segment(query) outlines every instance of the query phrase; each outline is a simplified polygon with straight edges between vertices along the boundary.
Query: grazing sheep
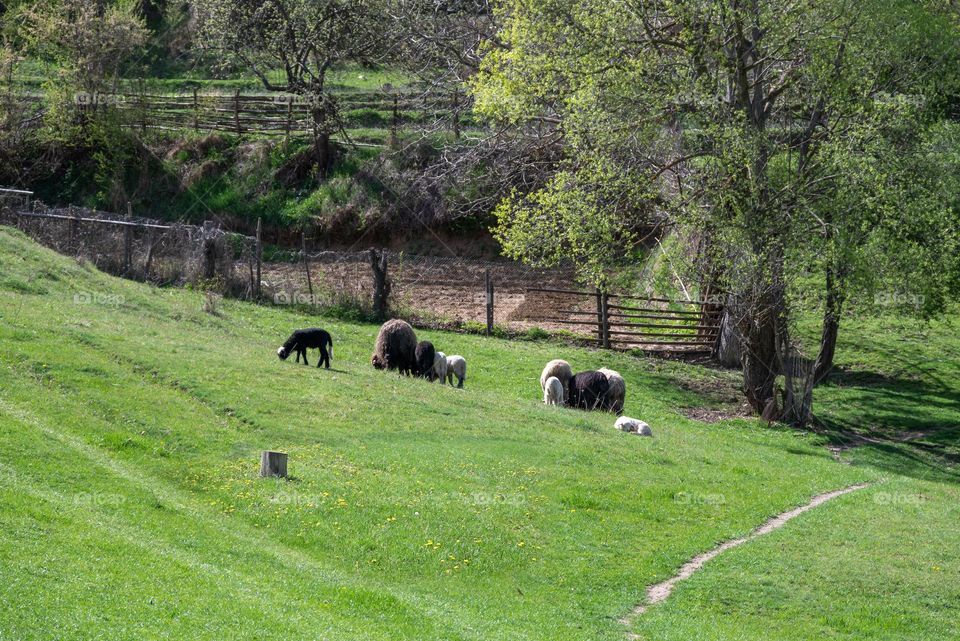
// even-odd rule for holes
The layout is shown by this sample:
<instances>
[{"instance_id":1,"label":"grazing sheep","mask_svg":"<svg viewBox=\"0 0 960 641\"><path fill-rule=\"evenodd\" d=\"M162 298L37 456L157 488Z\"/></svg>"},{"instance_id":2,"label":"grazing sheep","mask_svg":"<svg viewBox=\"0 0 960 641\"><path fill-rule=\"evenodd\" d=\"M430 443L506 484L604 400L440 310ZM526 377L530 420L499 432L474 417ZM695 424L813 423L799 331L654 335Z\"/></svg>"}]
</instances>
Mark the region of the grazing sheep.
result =
<instances>
[{"instance_id":1,"label":"grazing sheep","mask_svg":"<svg viewBox=\"0 0 960 641\"><path fill-rule=\"evenodd\" d=\"M415 332L409 324L402 320L394 319L383 324L379 331L371 361L376 369L398 370L400 374L413 374L416 370L416 348L417 342Z\"/></svg>"},{"instance_id":2,"label":"grazing sheep","mask_svg":"<svg viewBox=\"0 0 960 641\"><path fill-rule=\"evenodd\" d=\"M548 405L562 405L564 401L564 394L563 385L557 377L552 376L547 379L544 389L543 402Z\"/></svg>"},{"instance_id":3,"label":"grazing sheep","mask_svg":"<svg viewBox=\"0 0 960 641\"><path fill-rule=\"evenodd\" d=\"M547 381L550 377L556 377L560 382L564 390L564 400L566 400L566 390L573 373L569 363L560 359L550 360L544 368L540 377L541 389L545 392Z\"/></svg>"},{"instance_id":4,"label":"grazing sheep","mask_svg":"<svg viewBox=\"0 0 960 641\"><path fill-rule=\"evenodd\" d=\"M635 433L642 436L652 436L652 432L649 425L645 422L640 420L621 416L616 420L615 425L616 429L630 433Z\"/></svg>"},{"instance_id":5,"label":"grazing sheep","mask_svg":"<svg viewBox=\"0 0 960 641\"><path fill-rule=\"evenodd\" d=\"M606 377L602 373L594 371L585 371L575 375L570 379L568 387L568 404L573 407L591 410L602 408L609 388L609 384Z\"/></svg>"},{"instance_id":6,"label":"grazing sheep","mask_svg":"<svg viewBox=\"0 0 960 641\"><path fill-rule=\"evenodd\" d=\"M462 356L454 355L447 357L447 379L450 385L453 385L454 375L458 380L457 388L463 388L466 375L466 361Z\"/></svg>"},{"instance_id":7,"label":"grazing sheep","mask_svg":"<svg viewBox=\"0 0 960 641\"><path fill-rule=\"evenodd\" d=\"M291 352L297 352L298 364L302 355L304 365L310 365L307 361L307 348L318 348L320 352L320 359L316 367L323 365L328 369L330 368L330 360L333 355L333 347L331 335L325 330L317 328L295 330L284 344L276 351L281 360L286 360Z\"/></svg>"},{"instance_id":8,"label":"grazing sheep","mask_svg":"<svg viewBox=\"0 0 960 641\"><path fill-rule=\"evenodd\" d=\"M625 399L626 388L624 378L617 372L613 370L605 368L597 370L606 377L609 385L604 409L614 412L618 415L622 415Z\"/></svg>"},{"instance_id":9,"label":"grazing sheep","mask_svg":"<svg viewBox=\"0 0 960 641\"><path fill-rule=\"evenodd\" d=\"M433 369L433 375L430 381L439 380L443 385L446 381L447 375L447 357L443 352L437 351L435 354Z\"/></svg>"},{"instance_id":10,"label":"grazing sheep","mask_svg":"<svg viewBox=\"0 0 960 641\"><path fill-rule=\"evenodd\" d=\"M416 376L432 380L433 371L435 359L435 349L432 343L428 341L422 341L417 344L415 351L416 365Z\"/></svg>"}]
</instances>

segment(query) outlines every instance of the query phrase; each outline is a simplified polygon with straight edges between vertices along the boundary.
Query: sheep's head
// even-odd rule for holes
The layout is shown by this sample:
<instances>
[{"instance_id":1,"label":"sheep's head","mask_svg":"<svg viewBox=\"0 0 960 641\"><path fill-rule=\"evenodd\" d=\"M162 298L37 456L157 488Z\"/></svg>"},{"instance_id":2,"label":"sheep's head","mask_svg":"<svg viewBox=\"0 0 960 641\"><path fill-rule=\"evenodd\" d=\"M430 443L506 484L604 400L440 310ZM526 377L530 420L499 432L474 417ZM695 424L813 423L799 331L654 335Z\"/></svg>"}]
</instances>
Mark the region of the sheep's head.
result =
<instances>
[{"instance_id":1,"label":"sheep's head","mask_svg":"<svg viewBox=\"0 0 960 641\"><path fill-rule=\"evenodd\" d=\"M386 364L379 354L374 354L372 357L372 364L374 368L378 370L382 370L386 368Z\"/></svg>"},{"instance_id":2,"label":"sheep's head","mask_svg":"<svg viewBox=\"0 0 960 641\"><path fill-rule=\"evenodd\" d=\"M281 346L277 351L278 356L282 360L286 360L289 355L289 351L284 348L286 347Z\"/></svg>"}]
</instances>

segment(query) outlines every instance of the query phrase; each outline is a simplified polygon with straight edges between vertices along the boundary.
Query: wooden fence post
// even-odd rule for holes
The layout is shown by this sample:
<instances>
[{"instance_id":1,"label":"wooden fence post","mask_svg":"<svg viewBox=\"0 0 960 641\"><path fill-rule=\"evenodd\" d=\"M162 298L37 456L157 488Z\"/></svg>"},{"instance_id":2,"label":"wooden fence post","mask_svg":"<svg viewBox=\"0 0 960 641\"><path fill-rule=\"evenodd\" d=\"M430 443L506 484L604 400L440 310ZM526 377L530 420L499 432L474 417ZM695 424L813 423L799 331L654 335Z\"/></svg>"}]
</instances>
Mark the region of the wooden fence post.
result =
<instances>
[{"instance_id":1,"label":"wooden fence post","mask_svg":"<svg viewBox=\"0 0 960 641\"><path fill-rule=\"evenodd\" d=\"M156 240L156 233L152 227L148 229L148 249L144 269L143 277L145 281L149 281Z\"/></svg>"},{"instance_id":2,"label":"wooden fence post","mask_svg":"<svg viewBox=\"0 0 960 641\"><path fill-rule=\"evenodd\" d=\"M452 126L453 134L456 139L460 138L459 108L459 88L455 87L453 95L452 108Z\"/></svg>"},{"instance_id":3,"label":"wooden fence post","mask_svg":"<svg viewBox=\"0 0 960 641\"><path fill-rule=\"evenodd\" d=\"M147 107L144 81L141 77L139 81L140 95L140 126L142 136L146 131L146 117Z\"/></svg>"},{"instance_id":4,"label":"wooden fence post","mask_svg":"<svg viewBox=\"0 0 960 641\"><path fill-rule=\"evenodd\" d=\"M263 451L261 455L261 460L260 477L287 477L287 467L288 455L285 453L270 451Z\"/></svg>"},{"instance_id":5,"label":"wooden fence post","mask_svg":"<svg viewBox=\"0 0 960 641\"><path fill-rule=\"evenodd\" d=\"M215 227L215 222L207 220L203 224L203 242L204 276L205 279L213 279L216 275L216 261L217 257Z\"/></svg>"},{"instance_id":6,"label":"wooden fence post","mask_svg":"<svg viewBox=\"0 0 960 641\"><path fill-rule=\"evenodd\" d=\"M258 217L256 232L255 250L256 268L255 294L257 299L259 300L262 294L261 275L262 253L262 240L261 236L262 230L262 223L261 218Z\"/></svg>"},{"instance_id":7,"label":"wooden fence post","mask_svg":"<svg viewBox=\"0 0 960 641\"><path fill-rule=\"evenodd\" d=\"M398 127L399 123L398 96L394 94L393 101L392 121L390 139L391 145L397 144L398 140Z\"/></svg>"},{"instance_id":8,"label":"wooden fence post","mask_svg":"<svg viewBox=\"0 0 960 641\"><path fill-rule=\"evenodd\" d=\"M73 205L70 205L68 211L70 218L68 225L68 236L67 249L68 253L78 253L76 237L78 230L79 223L77 215L75 212Z\"/></svg>"},{"instance_id":9,"label":"wooden fence post","mask_svg":"<svg viewBox=\"0 0 960 641\"><path fill-rule=\"evenodd\" d=\"M234 101L234 117L236 132L239 136L241 134L241 130L239 117L240 109L240 91L238 88L235 92Z\"/></svg>"},{"instance_id":10,"label":"wooden fence post","mask_svg":"<svg viewBox=\"0 0 960 641\"><path fill-rule=\"evenodd\" d=\"M313 293L312 283L305 241L305 233L302 233L301 237L302 251L308 286L311 299L311 304L315 304Z\"/></svg>"},{"instance_id":11,"label":"wooden fence post","mask_svg":"<svg viewBox=\"0 0 960 641\"><path fill-rule=\"evenodd\" d=\"M596 291L597 319L597 338L599 347L603 345L604 329L604 319L603 298L601 290L598 288Z\"/></svg>"},{"instance_id":12,"label":"wooden fence post","mask_svg":"<svg viewBox=\"0 0 960 641\"><path fill-rule=\"evenodd\" d=\"M374 281L373 300L374 312L378 320L384 320L387 314L391 284L387 274L388 258L386 254L371 247L369 254Z\"/></svg>"},{"instance_id":13,"label":"wooden fence post","mask_svg":"<svg viewBox=\"0 0 960 641\"><path fill-rule=\"evenodd\" d=\"M490 270L486 269L485 273L486 295L486 335L489 336L493 333L494 315L494 288L491 276Z\"/></svg>"},{"instance_id":14,"label":"wooden fence post","mask_svg":"<svg viewBox=\"0 0 960 641\"><path fill-rule=\"evenodd\" d=\"M199 115L198 92L198 88L194 86L193 91L193 100L194 122L194 130L199 132Z\"/></svg>"},{"instance_id":15,"label":"wooden fence post","mask_svg":"<svg viewBox=\"0 0 960 641\"><path fill-rule=\"evenodd\" d=\"M130 224L124 226L124 272L129 273L132 266L132 205L128 200L127 205L127 212L125 217L125 221Z\"/></svg>"},{"instance_id":16,"label":"wooden fence post","mask_svg":"<svg viewBox=\"0 0 960 641\"><path fill-rule=\"evenodd\" d=\"M289 141L292 124L293 102L292 97L288 102L287 116L285 130L285 143L284 141L285 148L289 146Z\"/></svg>"},{"instance_id":17,"label":"wooden fence post","mask_svg":"<svg viewBox=\"0 0 960 641\"><path fill-rule=\"evenodd\" d=\"M610 325L608 295L605 291L601 297L602 332L602 346L607 349L609 349L611 345L610 340Z\"/></svg>"}]
</instances>

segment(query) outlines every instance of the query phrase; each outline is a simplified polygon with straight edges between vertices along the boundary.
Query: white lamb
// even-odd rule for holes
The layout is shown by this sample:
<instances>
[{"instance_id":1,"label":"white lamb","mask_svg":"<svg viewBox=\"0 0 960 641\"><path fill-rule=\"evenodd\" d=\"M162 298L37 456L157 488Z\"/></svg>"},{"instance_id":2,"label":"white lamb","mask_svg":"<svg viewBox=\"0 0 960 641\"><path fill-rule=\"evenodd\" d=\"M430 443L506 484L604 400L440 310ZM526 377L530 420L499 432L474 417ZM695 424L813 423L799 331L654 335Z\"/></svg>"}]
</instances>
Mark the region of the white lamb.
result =
<instances>
[{"instance_id":1,"label":"white lamb","mask_svg":"<svg viewBox=\"0 0 960 641\"><path fill-rule=\"evenodd\" d=\"M548 379L553 376L558 379L561 385L563 392L563 400L566 401L567 389L569 382L573 375L572 369L569 363L561 359L555 359L547 363L542 372L540 379L541 389L545 392Z\"/></svg>"},{"instance_id":2,"label":"white lamb","mask_svg":"<svg viewBox=\"0 0 960 641\"><path fill-rule=\"evenodd\" d=\"M618 415L622 414L625 400L626 387L623 377L617 372L613 370L601 367L598 371L606 377L609 385L604 404L604 409L614 412Z\"/></svg>"},{"instance_id":3,"label":"white lamb","mask_svg":"<svg viewBox=\"0 0 960 641\"><path fill-rule=\"evenodd\" d=\"M630 433L634 433L643 436L652 436L652 432L649 425L645 422L637 419L621 416L616 420L615 425L616 429Z\"/></svg>"},{"instance_id":4,"label":"white lamb","mask_svg":"<svg viewBox=\"0 0 960 641\"><path fill-rule=\"evenodd\" d=\"M437 351L435 354L433 370L431 381L438 380L443 384L445 382L447 375L447 357L443 352Z\"/></svg>"},{"instance_id":5,"label":"white lamb","mask_svg":"<svg viewBox=\"0 0 960 641\"><path fill-rule=\"evenodd\" d=\"M454 375L458 380L457 388L463 388L466 375L466 369L467 365L465 360L462 356L456 355L447 357L447 369L446 376L449 383L453 385Z\"/></svg>"},{"instance_id":6,"label":"white lamb","mask_svg":"<svg viewBox=\"0 0 960 641\"><path fill-rule=\"evenodd\" d=\"M558 377L552 376L547 379L544 389L543 396L544 403L548 405L562 405L564 402L564 388Z\"/></svg>"}]
</instances>

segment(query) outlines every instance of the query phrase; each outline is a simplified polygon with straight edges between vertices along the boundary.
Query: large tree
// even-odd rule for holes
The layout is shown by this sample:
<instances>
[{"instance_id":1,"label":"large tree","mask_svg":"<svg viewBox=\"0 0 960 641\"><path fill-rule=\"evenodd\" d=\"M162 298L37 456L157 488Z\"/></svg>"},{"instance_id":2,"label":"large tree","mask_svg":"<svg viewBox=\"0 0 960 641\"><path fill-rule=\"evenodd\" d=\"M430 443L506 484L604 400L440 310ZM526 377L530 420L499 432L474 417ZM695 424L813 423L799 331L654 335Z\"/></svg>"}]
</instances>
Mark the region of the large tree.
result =
<instances>
[{"instance_id":1,"label":"large tree","mask_svg":"<svg viewBox=\"0 0 960 641\"><path fill-rule=\"evenodd\" d=\"M327 85L328 72L336 65L342 63L368 63L383 55L386 42L382 29L385 24L384 4L378 0L196 0L195 9L200 29L200 44L224 56L224 62L254 74L268 91L280 92L301 98L310 105L314 127L318 167L321 175L326 175L332 162L330 138L333 133L342 128L342 122L335 98Z\"/></svg>"},{"instance_id":2,"label":"large tree","mask_svg":"<svg viewBox=\"0 0 960 641\"><path fill-rule=\"evenodd\" d=\"M950 246L956 237L955 211L937 184L904 180L917 172L899 159L913 153L944 170L945 157L932 157L926 132L937 116L927 99L938 96L956 52L956 25L920 3L903 0L703 0L686 2L613 0L506 0L501 4L502 44L489 50L473 88L480 112L527 128L551 126L563 137L566 153L548 187L532 193L516 193L499 206L499 234L509 254L542 263L573 256L583 277L599 285L637 241L636 230L665 220L697 240L702 291L726 291L743 339L744 393L757 412L773 403L776 376L799 360L790 322L798 300L814 291L826 297L823 348L812 361L814 369L828 370L842 306L856 268L870 262L910 269L897 255L907 251L922 255L927 275L956 274L956 263L935 248L936 238ZM809 390L789 404L788 420L802 422L809 417ZM811 270L820 270L825 284L812 285ZM883 233L898 244L884 246Z\"/></svg>"}]
</instances>

